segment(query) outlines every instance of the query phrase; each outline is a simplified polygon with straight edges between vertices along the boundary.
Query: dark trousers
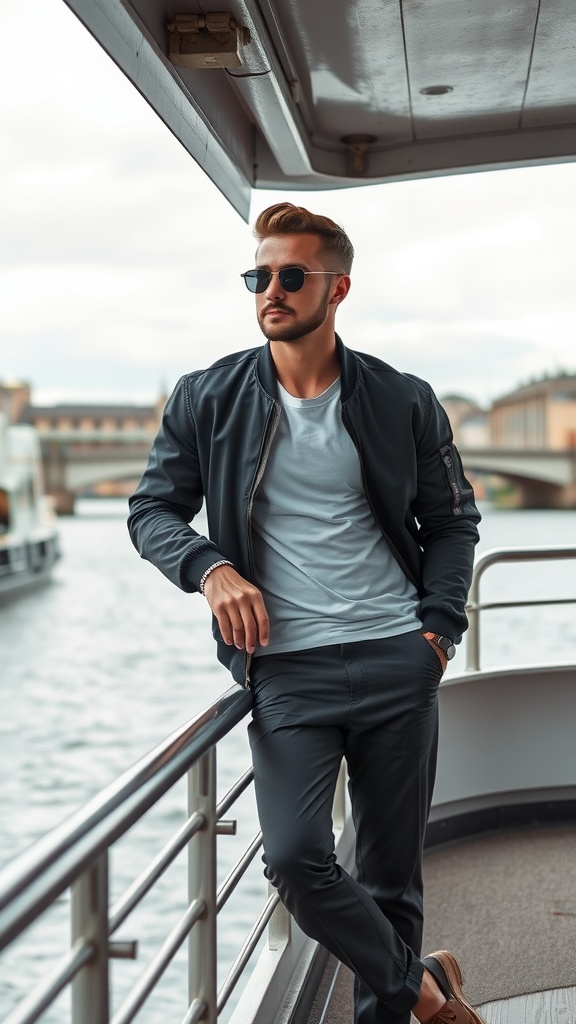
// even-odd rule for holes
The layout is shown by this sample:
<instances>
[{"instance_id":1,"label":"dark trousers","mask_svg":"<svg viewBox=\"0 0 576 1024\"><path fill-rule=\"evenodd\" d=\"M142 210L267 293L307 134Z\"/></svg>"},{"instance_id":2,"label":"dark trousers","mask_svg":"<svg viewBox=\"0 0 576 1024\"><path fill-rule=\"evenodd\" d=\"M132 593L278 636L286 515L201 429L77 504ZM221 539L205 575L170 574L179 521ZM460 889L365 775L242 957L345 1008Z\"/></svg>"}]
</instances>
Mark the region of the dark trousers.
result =
<instances>
[{"instance_id":1,"label":"dark trousers","mask_svg":"<svg viewBox=\"0 0 576 1024\"><path fill-rule=\"evenodd\" d=\"M324 945L356 974L355 1015L356 1024L407 1024L421 988L422 891L421 856L435 773L437 737L437 693L441 672L440 659L418 630L395 637L323 647L292 653L254 658L251 683L254 695L253 719L249 727L258 809L264 840L265 873L304 932ZM357 879L350 876L335 860L331 809L341 758L346 757L356 837Z\"/></svg>"}]
</instances>

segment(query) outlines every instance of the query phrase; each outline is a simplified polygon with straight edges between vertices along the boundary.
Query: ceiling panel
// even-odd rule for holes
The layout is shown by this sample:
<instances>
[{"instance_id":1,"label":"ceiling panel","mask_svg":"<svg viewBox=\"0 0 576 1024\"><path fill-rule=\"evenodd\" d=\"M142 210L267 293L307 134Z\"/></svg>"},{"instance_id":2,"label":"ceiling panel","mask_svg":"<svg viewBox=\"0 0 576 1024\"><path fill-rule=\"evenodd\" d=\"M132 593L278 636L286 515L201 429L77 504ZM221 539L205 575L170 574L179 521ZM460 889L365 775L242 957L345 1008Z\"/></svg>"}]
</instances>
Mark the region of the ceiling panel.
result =
<instances>
[{"instance_id":1,"label":"ceiling panel","mask_svg":"<svg viewBox=\"0 0 576 1024\"><path fill-rule=\"evenodd\" d=\"M290 0L281 4L275 4L276 14L292 59L303 96L303 103L313 139L319 145L339 145L341 137L359 133L374 134L379 142L408 140L412 137L410 103L404 51L400 5L397 1L367 0L362 3L311 3L307 0Z\"/></svg>"},{"instance_id":2,"label":"ceiling panel","mask_svg":"<svg viewBox=\"0 0 576 1024\"><path fill-rule=\"evenodd\" d=\"M337 3L332 0L147 0L66 0L203 169L245 217L252 187L326 188L571 159L576 157L576 0L353 0ZM169 57L167 22L176 16L224 11L251 34L241 47L241 67L191 69L173 66ZM370 137L359 142L349 136Z\"/></svg>"},{"instance_id":3,"label":"ceiling panel","mask_svg":"<svg viewBox=\"0 0 576 1024\"><path fill-rule=\"evenodd\" d=\"M403 5L408 63L416 137L420 139L447 136L466 132L515 130L519 125L529 68L532 45L538 9L538 0L504 3L500 0L477 0L473 4L457 0L407 0ZM446 85L452 90L444 95L424 95L421 90Z\"/></svg>"},{"instance_id":4,"label":"ceiling panel","mask_svg":"<svg viewBox=\"0 0 576 1024\"><path fill-rule=\"evenodd\" d=\"M547 0L541 7L537 26L534 49L526 97L526 108L522 120L523 127L528 127L546 124L574 123L576 119L576 0Z\"/></svg>"}]
</instances>

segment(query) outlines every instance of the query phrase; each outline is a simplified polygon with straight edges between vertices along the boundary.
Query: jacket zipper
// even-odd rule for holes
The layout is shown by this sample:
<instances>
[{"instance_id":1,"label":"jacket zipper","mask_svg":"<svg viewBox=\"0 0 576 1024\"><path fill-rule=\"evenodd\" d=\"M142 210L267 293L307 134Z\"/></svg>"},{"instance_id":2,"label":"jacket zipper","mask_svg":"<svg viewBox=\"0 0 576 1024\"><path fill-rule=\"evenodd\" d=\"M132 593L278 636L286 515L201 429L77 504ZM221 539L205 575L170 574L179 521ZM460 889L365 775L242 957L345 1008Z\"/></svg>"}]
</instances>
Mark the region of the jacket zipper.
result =
<instances>
[{"instance_id":1,"label":"jacket zipper","mask_svg":"<svg viewBox=\"0 0 576 1024\"><path fill-rule=\"evenodd\" d=\"M274 412L265 437L265 441L255 475L248 503L246 519L247 541L250 573L252 580L254 577L254 565L252 535L252 512L255 495L263 476L280 418L281 408L279 401L274 400ZM250 671L252 655L246 652L244 667L244 686L248 689L250 682Z\"/></svg>"},{"instance_id":2,"label":"jacket zipper","mask_svg":"<svg viewBox=\"0 0 576 1024\"><path fill-rule=\"evenodd\" d=\"M451 446L447 445L440 449L440 454L445 467L446 474L452 494L452 510L454 515L462 515L461 501L462 497L461 489L456 476L454 465L454 457L452 453Z\"/></svg>"},{"instance_id":3,"label":"jacket zipper","mask_svg":"<svg viewBox=\"0 0 576 1024\"><path fill-rule=\"evenodd\" d=\"M418 582L384 529L375 511L367 485L362 457L360 447L345 414L344 409L342 412L342 420L352 440L357 452L359 460L364 491L373 517L382 535L394 557L406 576L413 584L418 592L420 591L420 586Z\"/></svg>"}]
</instances>

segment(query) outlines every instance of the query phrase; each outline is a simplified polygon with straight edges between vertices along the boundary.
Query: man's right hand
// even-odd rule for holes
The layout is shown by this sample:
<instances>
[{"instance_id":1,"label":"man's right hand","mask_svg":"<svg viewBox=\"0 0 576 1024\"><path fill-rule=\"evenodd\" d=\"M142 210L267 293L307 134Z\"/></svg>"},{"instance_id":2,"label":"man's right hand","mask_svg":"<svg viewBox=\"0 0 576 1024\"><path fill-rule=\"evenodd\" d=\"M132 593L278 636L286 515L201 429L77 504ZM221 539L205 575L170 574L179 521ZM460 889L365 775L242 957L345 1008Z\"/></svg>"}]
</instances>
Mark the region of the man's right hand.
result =
<instances>
[{"instance_id":1,"label":"man's right hand","mask_svg":"<svg viewBox=\"0 0 576 1024\"><path fill-rule=\"evenodd\" d=\"M269 620L261 593L258 589L247 581L231 565L224 565L213 570L206 579L204 586L204 594L217 621L224 642L239 649L244 649L250 654L254 653L257 644L267 646L269 639Z\"/></svg>"}]
</instances>

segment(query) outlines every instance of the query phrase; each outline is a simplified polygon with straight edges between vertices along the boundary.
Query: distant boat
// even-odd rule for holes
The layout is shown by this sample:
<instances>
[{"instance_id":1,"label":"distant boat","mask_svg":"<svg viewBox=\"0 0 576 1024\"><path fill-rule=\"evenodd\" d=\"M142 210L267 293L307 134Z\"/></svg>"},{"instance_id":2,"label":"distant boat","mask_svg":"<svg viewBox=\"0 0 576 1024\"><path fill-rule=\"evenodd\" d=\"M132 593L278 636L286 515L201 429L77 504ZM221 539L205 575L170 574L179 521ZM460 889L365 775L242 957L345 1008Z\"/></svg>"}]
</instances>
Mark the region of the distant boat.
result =
<instances>
[{"instance_id":1,"label":"distant boat","mask_svg":"<svg viewBox=\"0 0 576 1024\"><path fill-rule=\"evenodd\" d=\"M47 580L55 563L60 556L59 539L56 517L43 491L39 440L35 428L29 425L8 425L5 415L0 412L0 597Z\"/></svg>"}]
</instances>

